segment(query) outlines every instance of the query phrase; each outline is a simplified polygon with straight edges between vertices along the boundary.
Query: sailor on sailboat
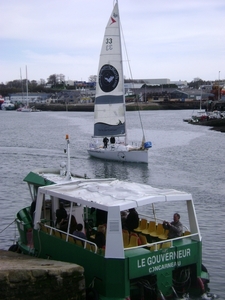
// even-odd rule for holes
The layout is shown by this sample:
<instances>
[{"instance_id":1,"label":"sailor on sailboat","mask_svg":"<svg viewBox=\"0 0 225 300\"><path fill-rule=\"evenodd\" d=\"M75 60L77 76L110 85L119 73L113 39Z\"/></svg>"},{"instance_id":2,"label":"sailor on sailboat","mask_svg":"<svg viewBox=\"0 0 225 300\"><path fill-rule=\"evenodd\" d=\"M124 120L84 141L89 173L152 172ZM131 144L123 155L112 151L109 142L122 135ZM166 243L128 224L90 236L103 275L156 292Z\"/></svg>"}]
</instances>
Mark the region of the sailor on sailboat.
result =
<instances>
[{"instance_id":1,"label":"sailor on sailboat","mask_svg":"<svg viewBox=\"0 0 225 300\"><path fill-rule=\"evenodd\" d=\"M128 145L127 142L126 119L126 111L124 87L124 81L122 57L120 22L118 6L118 1L115 5L106 27L100 57L98 72L98 77L96 85L96 91L94 115L94 133L93 140L89 146L88 152L91 156L103 159L118 161L137 162L148 163L148 149L152 146L151 142L145 142L144 134L139 146ZM105 137L109 138L114 137L113 142L109 143L107 147L103 147L102 139ZM101 138L101 145L99 146L98 138Z\"/></svg>"}]
</instances>

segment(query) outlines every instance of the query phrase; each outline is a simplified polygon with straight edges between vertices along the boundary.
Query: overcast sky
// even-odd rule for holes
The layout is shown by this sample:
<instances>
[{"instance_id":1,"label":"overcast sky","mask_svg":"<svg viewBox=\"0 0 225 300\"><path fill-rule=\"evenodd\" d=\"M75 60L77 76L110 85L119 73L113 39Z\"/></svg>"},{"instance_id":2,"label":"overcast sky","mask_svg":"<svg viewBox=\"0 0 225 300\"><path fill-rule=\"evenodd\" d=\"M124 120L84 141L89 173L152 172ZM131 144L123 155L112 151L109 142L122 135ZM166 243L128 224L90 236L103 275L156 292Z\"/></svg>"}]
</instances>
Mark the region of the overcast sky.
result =
<instances>
[{"instance_id":1,"label":"overcast sky","mask_svg":"<svg viewBox=\"0 0 225 300\"><path fill-rule=\"evenodd\" d=\"M46 80L52 74L64 74L66 79L87 81L90 75L96 75L104 31L113 7L113 0L10 0L6 1L0 0L0 7L1 14L0 23L0 82L6 83L8 81L20 78L20 67L22 71L22 77L25 78L25 69L27 64L28 80ZM149 0L119 0L120 16L133 78L137 79L168 78L173 81L178 80L185 80L189 82L198 77L204 80L225 79L225 0L161 0L157 1ZM131 76L125 73L126 79Z\"/></svg>"}]
</instances>

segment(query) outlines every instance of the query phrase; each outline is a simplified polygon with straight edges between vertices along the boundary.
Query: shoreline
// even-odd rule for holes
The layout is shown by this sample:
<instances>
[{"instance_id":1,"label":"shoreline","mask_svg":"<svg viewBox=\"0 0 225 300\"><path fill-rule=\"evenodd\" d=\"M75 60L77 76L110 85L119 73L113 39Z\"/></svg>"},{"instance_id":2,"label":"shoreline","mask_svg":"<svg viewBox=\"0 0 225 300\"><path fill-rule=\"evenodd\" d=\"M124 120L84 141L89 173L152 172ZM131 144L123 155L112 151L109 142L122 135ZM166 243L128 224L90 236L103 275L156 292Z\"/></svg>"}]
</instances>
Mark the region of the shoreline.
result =
<instances>
[{"instance_id":1,"label":"shoreline","mask_svg":"<svg viewBox=\"0 0 225 300\"><path fill-rule=\"evenodd\" d=\"M133 103L126 103L126 111L145 110L170 110L191 109L199 109L199 101L181 102L183 101L165 102L159 101L161 102L151 102L143 103L145 102ZM58 104L53 103L47 104L38 104L37 103L33 104L34 109L38 109L44 111L81 111L94 112L94 103L80 104L64 104L56 103Z\"/></svg>"},{"instance_id":2,"label":"shoreline","mask_svg":"<svg viewBox=\"0 0 225 300\"><path fill-rule=\"evenodd\" d=\"M138 103L138 105L135 103L126 103L126 111L159 110L179 110L192 109L194 110L199 109L199 101L195 102L165 102L143 103ZM94 106L93 102L88 104L67 104L69 105L63 104L35 104L32 108L42 111L67 111L94 112ZM225 119L217 119L213 120L203 121L196 123L190 123L190 125L198 125L212 127L210 130L220 131L221 132L225 132Z\"/></svg>"}]
</instances>

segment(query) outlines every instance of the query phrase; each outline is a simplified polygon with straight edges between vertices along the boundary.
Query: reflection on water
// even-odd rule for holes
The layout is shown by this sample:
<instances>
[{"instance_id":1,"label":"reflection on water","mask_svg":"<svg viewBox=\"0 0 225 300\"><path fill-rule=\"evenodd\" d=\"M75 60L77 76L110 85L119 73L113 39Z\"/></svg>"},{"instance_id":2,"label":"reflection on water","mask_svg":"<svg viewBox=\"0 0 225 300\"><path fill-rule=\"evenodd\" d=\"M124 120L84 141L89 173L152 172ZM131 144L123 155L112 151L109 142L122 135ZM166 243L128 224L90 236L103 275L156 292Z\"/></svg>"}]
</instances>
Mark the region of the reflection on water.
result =
<instances>
[{"instance_id":1,"label":"reflection on water","mask_svg":"<svg viewBox=\"0 0 225 300\"><path fill-rule=\"evenodd\" d=\"M210 272L211 278L210 286L212 291L221 295L225 295L225 286L223 282L225 263L224 255L221 249L225 249L225 240L222 222L225 218L224 202L225 188L224 182L225 166L224 162L225 137L224 133L210 131L208 127L194 126L182 121L190 116L193 111L141 111L146 140L151 141L153 146L149 151L149 164L124 163L103 161L89 157L86 150L93 133L93 113L73 112L45 112L24 114L15 112L6 112L0 111L0 123L1 133L0 137L1 177L0 199L1 203L0 218L0 232L14 220L17 211L22 207L30 204L29 192L23 179L30 170L40 167L59 167L60 163L66 159L64 152L65 144L65 135L69 133L71 142L71 170L77 174L100 178L115 178L149 184L156 187L173 188L191 193L194 199L200 228L203 240L203 262ZM139 121L136 112L128 112L127 117L128 139L135 142L140 141ZM1 249L8 249L15 237L16 233L15 225L11 225L0 234ZM172 217L173 207L171 209L171 216L165 216L169 221ZM182 207L175 210L182 212Z\"/></svg>"},{"instance_id":2,"label":"reflection on water","mask_svg":"<svg viewBox=\"0 0 225 300\"><path fill-rule=\"evenodd\" d=\"M140 167L140 164L132 163L126 164L128 163L114 162L109 162L102 160L104 161L94 158L89 158L89 167L92 171L94 177L101 178L105 177L106 178L116 178L120 180L124 180L135 181L143 183L147 183L150 175L150 171L147 164L142 164Z\"/></svg>"}]
</instances>

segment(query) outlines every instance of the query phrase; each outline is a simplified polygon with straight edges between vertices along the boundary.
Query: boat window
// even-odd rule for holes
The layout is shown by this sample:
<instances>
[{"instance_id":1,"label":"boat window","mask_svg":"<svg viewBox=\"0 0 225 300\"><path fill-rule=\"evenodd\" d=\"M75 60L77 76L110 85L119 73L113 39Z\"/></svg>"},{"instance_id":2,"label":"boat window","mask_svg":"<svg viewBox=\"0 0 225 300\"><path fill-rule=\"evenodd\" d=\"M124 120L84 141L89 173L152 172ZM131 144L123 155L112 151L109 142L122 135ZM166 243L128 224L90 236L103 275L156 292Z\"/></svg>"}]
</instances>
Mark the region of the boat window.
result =
<instances>
[{"instance_id":1,"label":"boat window","mask_svg":"<svg viewBox=\"0 0 225 300\"><path fill-rule=\"evenodd\" d=\"M174 213L178 212L181 216L180 220L183 225L188 228L190 228L188 215L186 201L180 202L182 201L169 201L165 206L165 202L157 203L150 205L143 206L137 209L137 210L141 219L141 215L146 215L150 216L151 219L157 223L161 223L165 220L168 221L172 221Z\"/></svg>"}]
</instances>

